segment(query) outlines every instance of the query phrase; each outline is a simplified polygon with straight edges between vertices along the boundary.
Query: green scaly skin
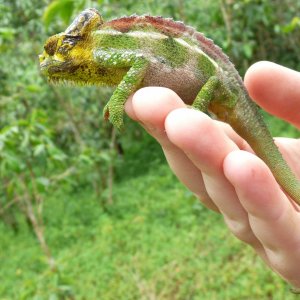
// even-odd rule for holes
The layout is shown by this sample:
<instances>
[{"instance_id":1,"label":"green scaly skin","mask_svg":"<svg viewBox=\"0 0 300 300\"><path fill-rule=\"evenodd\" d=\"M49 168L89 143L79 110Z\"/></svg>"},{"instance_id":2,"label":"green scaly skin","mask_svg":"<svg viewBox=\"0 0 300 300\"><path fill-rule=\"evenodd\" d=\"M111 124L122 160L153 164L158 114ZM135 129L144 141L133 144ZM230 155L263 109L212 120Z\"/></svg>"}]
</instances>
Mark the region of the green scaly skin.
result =
<instances>
[{"instance_id":1,"label":"green scaly skin","mask_svg":"<svg viewBox=\"0 0 300 300\"><path fill-rule=\"evenodd\" d=\"M70 81L76 84L116 86L114 93L104 109L104 115L118 128L123 127L124 104L129 96L142 86L160 86L167 87L173 90L182 98L184 102L203 112L211 113L219 119L230 124L238 134L246 140L260 158L264 160L271 170L274 176L290 197L300 204L300 183L292 172L275 145L272 138L255 105L250 98L236 69L219 47L200 33L182 23L160 17L142 16L130 16L104 22L100 14L94 9L87 9L81 13L65 31L51 37L46 41L43 52L40 56L40 62L41 72L53 82Z\"/></svg>"}]
</instances>

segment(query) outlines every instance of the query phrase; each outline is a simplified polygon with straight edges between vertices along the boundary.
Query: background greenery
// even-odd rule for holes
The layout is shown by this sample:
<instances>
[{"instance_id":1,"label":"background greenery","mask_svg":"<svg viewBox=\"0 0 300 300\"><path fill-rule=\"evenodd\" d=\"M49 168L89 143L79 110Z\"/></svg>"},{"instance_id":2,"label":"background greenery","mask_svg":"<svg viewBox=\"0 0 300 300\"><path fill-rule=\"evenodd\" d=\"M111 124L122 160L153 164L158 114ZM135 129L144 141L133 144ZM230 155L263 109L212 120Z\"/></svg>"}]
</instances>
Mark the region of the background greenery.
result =
<instances>
[{"instance_id":1,"label":"background greenery","mask_svg":"<svg viewBox=\"0 0 300 300\"><path fill-rule=\"evenodd\" d=\"M106 19L135 13L140 14L148 13L182 20L215 40L231 58L242 75L250 64L258 60L269 60L300 70L300 2L292 0L221 0L160 1L68 0L55 1L37 0L0 0L0 252L0 299L203 299L293 299L284 282L266 268L253 252L230 235L220 216L205 209L170 173L158 145L135 124L127 119L126 131L120 135L101 119L101 109L111 93L109 89L62 87L51 86L39 75L37 55L42 51L43 43L48 36L64 30L74 16L85 7L97 7ZM265 114L273 134L298 137L300 132L285 123Z\"/></svg>"}]
</instances>

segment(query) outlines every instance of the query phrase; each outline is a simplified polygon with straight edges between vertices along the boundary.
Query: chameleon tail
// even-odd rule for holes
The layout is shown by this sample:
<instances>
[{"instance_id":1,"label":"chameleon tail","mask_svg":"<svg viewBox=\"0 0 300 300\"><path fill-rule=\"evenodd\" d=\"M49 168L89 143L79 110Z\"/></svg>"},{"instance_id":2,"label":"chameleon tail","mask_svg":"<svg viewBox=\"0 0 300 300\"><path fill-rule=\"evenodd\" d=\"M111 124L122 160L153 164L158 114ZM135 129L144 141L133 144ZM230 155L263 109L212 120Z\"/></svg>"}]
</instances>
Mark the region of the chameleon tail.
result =
<instances>
[{"instance_id":1,"label":"chameleon tail","mask_svg":"<svg viewBox=\"0 0 300 300\"><path fill-rule=\"evenodd\" d=\"M244 95L238 102L230 118L230 123L237 133L246 140L255 152L269 167L277 181L289 196L300 205L300 182L297 178L284 159L274 142L272 137L259 112L256 106L248 95Z\"/></svg>"}]
</instances>

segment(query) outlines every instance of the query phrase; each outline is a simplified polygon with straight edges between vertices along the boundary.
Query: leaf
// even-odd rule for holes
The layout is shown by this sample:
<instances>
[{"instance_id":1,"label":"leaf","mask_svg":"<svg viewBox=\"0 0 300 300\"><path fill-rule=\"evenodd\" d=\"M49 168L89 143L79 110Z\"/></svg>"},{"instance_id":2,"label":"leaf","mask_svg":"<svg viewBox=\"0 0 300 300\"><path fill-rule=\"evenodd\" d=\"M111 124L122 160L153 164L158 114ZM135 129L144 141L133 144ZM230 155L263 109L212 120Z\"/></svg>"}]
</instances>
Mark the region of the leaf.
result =
<instances>
[{"instance_id":1,"label":"leaf","mask_svg":"<svg viewBox=\"0 0 300 300\"><path fill-rule=\"evenodd\" d=\"M69 22L74 9L74 1L72 0L55 0L48 6L44 12L43 17L43 21L47 29L49 26L57 16L59 16L63 19L64 23L68 24Z\"/></svg>"},{"instance_id":2,"label":"leaf","mask_svg":"<svg viewBox=\"0 0 300 300\"><path fill-rule=\"evenodd\" d=\"M1 35L4 39L8 40L12 40L13 39L15 34L16 34L16 30L14 28L4 27L0 27L0 37Z\"/></svg>"},{"instance_id":3,"label":"leaf","mask_svg":"<svg viewBox=\"0 0 300 300\"><path fill-rule=\"evenodd\" d=\"M289 33L294 31L298 26L299 29L300 25L300 18L298 17L294 17L291 21L290 23L285 26L282 27L282 31L285 33Z\"/></svg>"},{"instance_id":4,"label":"leaf","mask_svg":"<svg viewBox=\"0 0 300 300\"><path fill-rule=\"evenodd\" d=\"M45 151L45 146L44 144L40 144L35 147L34 148L34 156L38 156L44 153Z\"/></svg>"},{"instance_id":5,"label":"leaf","mask_svg":"<svg viewBox=\"0 0 300 300\"><path fill-rule=\"evenodd\" d=\"M26 86L26 89L28 92L37 93L42 91L42 88L38 85L34 84L30 84Z\"/></svg>"},{"instance_id":6,"label":"leaf","mask_svg":"<svg viewBox=\"0 0 300 300\"><path fill-rule=\"evenodd\" d=\"M44 177L38 177L36 180L39 185L45 187L49 186L50 182L48 178Z\"/></svg>"},{"instance_id":7,"label":"leaf","mask_svg":"<svg viewBox=\"0 0 300 300\"><path fill-rule=\"evenodd\" d=\"M100 159L103 161L107 163L112 161L112 157L108 151L101 151L99 154Z\"/></svg>"},{"instance_id":8,"label":"leaf","mask_svg":"<svg viewBox=\"0 0 300 300\"><path fill-rule=\"evenodd\" d=\"M66 155L65 154L61 152L57 152L56 154L51 156L51 158L53 161L62 162L66 159Z\"/></svg>"},{"instance_id":9,"label":"leaf","mask_svg":"<svg viewBox=\"0 0 300 300\"><path fill-rule=\"evenodd\" d=\"M19 173L20 171L24 169L25 166L24 161L23 161L17 156L13 154L15 153L9 153L7 152L3 154L2 166L3 172L15 172Z\"/></svg>"},{"instance_id":10,"label":"leaf","mask_svg":"<svg viewBox=\"0 0 300 300\"><path fill-rule=\"evenodd\" d=\"M91 165L93 164L93 160L88 155L82 154L79 156L79 162L84 164Z\"/></svg>"},{"instance_id":11,"label":"leaf","mask_svg":"<svg viewBox=\"0 0 300 300\"><path fill-rule=\"evenodd\" d=\"M243 51L245 55L248 59L252 57L253 51L251 50L253 50L251 45L249 44L244 44L243 47Z\"/></svg>"},{"instance_id":12,"label":"leaf","mask_svg":"<svg viewBox=\"0 0 300 300\"><path fill-rule=\"evenodd\" d=\"M24 130L24 134L23 139L21 143L20 148L27 148L29 144L30 138L30 133L27 129L25 132Z\"/></svg>"},{"instance_id":13,"label":"leaf","mask_svg":"<svg viewBox=\"0 0 300 300\"><path fill-rule=\"evenodd\" d=\"M68 24L70 21L70 19L72 15L72 13L74 9L74 5L73 1L69 1L68 0L64 1L66 2L65 6L63 8L60 12L60 15L63 20L66 23L64 24Z\"/></svg>"}]
</instances>

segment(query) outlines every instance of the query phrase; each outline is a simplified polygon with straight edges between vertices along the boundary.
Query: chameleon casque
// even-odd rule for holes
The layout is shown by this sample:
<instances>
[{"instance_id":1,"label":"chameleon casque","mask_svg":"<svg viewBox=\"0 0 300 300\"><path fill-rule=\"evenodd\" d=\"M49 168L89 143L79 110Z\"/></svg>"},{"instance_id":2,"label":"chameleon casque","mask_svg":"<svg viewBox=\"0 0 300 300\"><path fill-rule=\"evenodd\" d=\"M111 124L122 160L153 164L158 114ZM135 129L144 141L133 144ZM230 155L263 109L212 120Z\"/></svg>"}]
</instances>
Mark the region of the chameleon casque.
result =
<instances>
[{"instance_id":1,"label":"chameleon casque","mask_svg":"<svg viewBox=\"0 0 300 300\"><path fill-rule=\"evenodd\" d=\"M184 102L201 111L212 114L220 120L230 124L239 135L246 140L258 156L268 165L277 181L291 198L300 204L300 183L287 164L280 153L256 106L249 97L242 80L234 66L220 48L202 34L180 22L176 22L170 19L145 15L141 16L133 15L104 22L98 10L91 8L85 10L77 16L71 25L63 32L50 37L44 45L44 52L39 56L41 72L53 82L68 81L78 84L117 86L104 110L104 114L118 129L123 126L124 105L128 97L138 89L145 86L160 86L167 87L173 90L182 98Z\"/></svg>"}]
</instances>

